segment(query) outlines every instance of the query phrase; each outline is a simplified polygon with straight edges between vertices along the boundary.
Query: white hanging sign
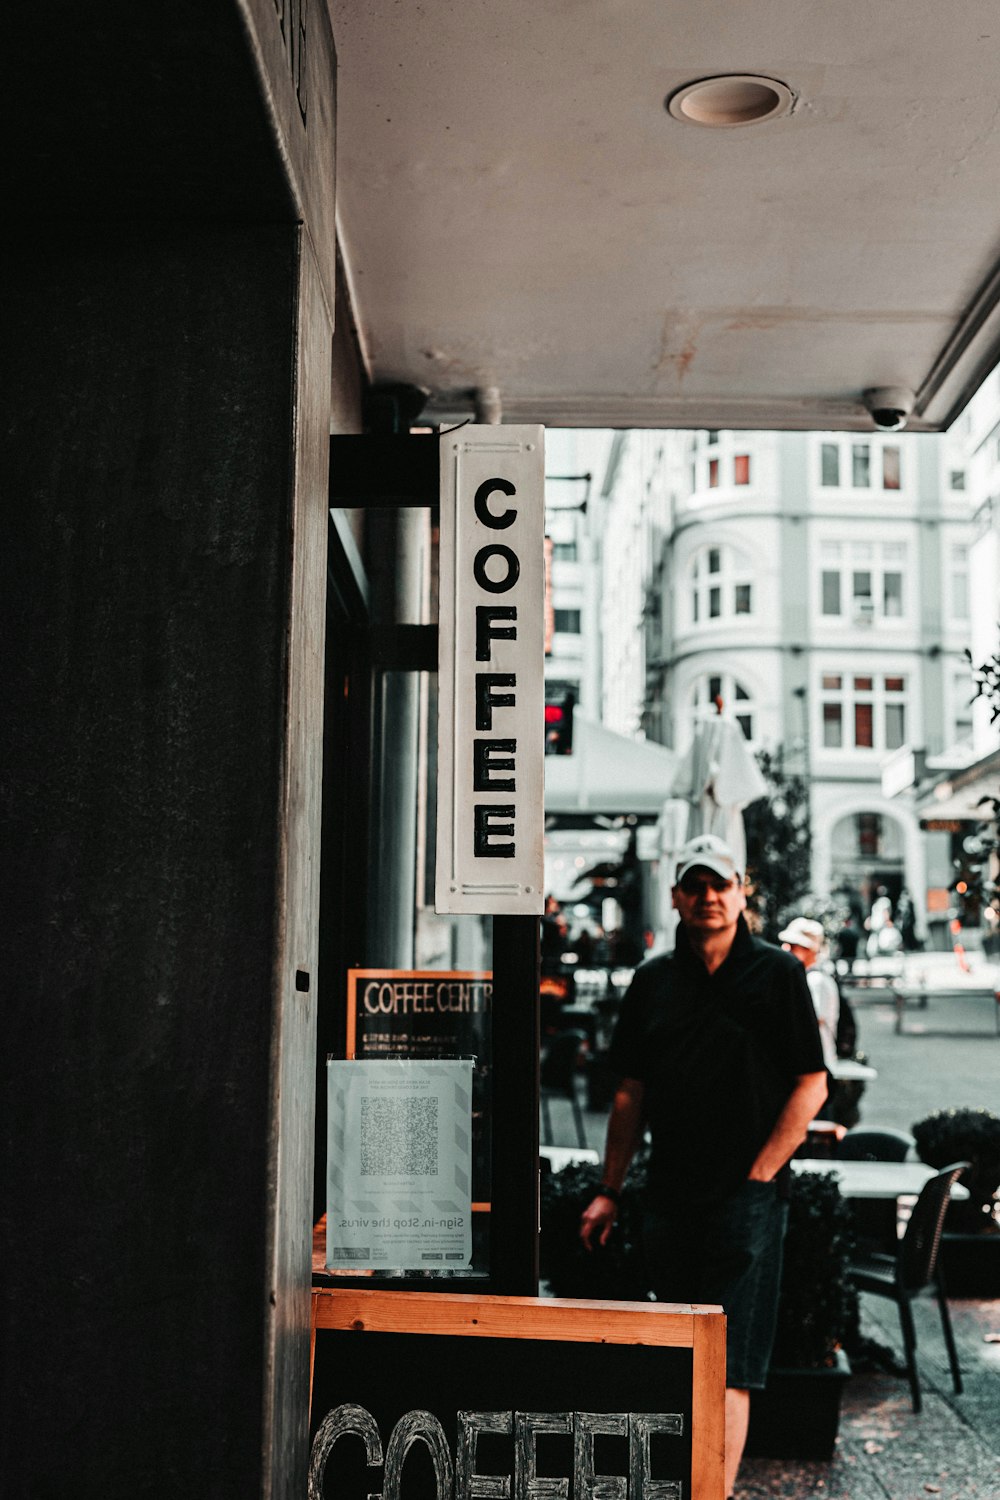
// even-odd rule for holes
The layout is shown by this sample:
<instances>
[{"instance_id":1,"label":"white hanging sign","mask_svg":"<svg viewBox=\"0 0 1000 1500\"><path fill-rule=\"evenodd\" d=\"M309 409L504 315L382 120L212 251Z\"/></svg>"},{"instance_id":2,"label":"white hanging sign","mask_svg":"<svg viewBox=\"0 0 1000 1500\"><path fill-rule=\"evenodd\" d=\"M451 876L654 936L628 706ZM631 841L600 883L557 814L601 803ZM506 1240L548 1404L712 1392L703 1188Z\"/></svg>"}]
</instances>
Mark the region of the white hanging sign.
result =
<instances>
[{"instance_id":1,"label":"white hanging sign","mask_svg":"<svg viewBox=\"0 0 1000 1500\"><path fill-rule=\"evenodd\" d=\"M441 437L438 789L435 909L440 913L541 914L543 909L544 677L544 429L539 426L482 426L467 426Z\"/></svg>"}]
</instances>

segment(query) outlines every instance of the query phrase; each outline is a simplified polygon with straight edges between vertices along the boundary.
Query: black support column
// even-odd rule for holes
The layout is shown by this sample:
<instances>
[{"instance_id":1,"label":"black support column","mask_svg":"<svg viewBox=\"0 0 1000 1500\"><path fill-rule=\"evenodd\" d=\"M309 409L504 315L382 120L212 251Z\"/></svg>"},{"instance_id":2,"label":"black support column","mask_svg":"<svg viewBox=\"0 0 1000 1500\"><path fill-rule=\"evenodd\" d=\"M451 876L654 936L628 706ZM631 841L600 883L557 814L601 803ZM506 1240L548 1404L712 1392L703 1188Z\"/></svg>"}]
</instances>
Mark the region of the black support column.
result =
<instances>
[{"instance_id":1,"label":"black support column","mask_svg":"<svg viewBox=\"0 0 1000 1500\"><path fill-rule=\"evenodd\" d=\"M113 1L85 13L58 6L20 11L7 28L15 124L6 141L15 181L5 200L18 230L7 242L5 283L16 290L5 332L4 477L6 532L0 555L0 624L5 642L2 889L4 1030L0 1143L4 1386L0 1446L4 1496L301 1496L305 1491L317 900L333 247L333 56L323 7L258 0L203 6Z\"/></svg>"}]
</instances>

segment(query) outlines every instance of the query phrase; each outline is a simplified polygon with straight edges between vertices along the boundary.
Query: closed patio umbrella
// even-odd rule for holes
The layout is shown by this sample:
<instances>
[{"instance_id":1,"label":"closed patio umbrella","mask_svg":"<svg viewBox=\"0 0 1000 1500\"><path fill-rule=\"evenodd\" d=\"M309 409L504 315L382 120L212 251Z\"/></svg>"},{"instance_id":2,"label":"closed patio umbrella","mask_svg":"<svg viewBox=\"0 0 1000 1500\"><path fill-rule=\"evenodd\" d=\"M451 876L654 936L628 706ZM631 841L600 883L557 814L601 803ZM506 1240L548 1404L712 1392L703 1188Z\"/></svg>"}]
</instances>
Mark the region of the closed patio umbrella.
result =
<instances>
[{"instance_id":1,"label":"closed patio umbrella","mask_svg":"<svg viewBox=\"0 0 1000 1500\"><path fill-rule=\"evenodd\" d=\"M677 853L685 841L705 832L726 840L745 874L746 844L743 809L766 793L766 783L738 723L713 711L712 717L699 721L691 743L679 762L659 819L660 864L659 919L654 950L663 951L672 948L677 919L671 901Z\"/></svg>"},{"instance_id":2,"label":"closed patio umbrella","mask_svg":"<svg viewBox=\"0 0 1000 1500\"><path fill-rule=\"evenodd\" d=\"M672 797L683 799L690 807L686 838L710 832L725 840L733 851L740 868L745 870L746 844L743 809L766 794L766 784L738 722L714 713L711 718L700 722L687 752L682 756L670 789Z\"/></svg>"}]
</instances>

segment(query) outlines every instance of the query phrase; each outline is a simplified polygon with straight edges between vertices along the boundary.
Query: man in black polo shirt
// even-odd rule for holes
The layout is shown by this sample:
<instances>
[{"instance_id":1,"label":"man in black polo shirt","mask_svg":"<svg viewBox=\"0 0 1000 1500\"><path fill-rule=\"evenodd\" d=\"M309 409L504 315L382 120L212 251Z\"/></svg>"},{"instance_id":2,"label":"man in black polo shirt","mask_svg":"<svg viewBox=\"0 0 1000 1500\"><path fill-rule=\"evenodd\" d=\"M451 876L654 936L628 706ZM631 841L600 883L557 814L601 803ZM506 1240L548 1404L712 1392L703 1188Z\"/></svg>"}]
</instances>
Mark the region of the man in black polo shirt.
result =
<instances>
[{"instance_id":1,"label":"man in black polo shirt","mask_svg":"<svg viewBox=\"0 0 1000 1500\"><path fill-rule=\"evenodd\" d=\"M602 1187L581 1218L581 1236L587 1248L608 1240L627 1168L647 1126L651 1135L645 1242L651 1280L659 1301L721 1303L727 1312L726 1494L731 1496L746 1436L750 1390L764 1385L774 1332L791 1157L826 1098L827 1084L817 1023L803 967L793 956L751 935L745 922L743 878L730 847L713 835L700 835L682 849L673 897L680 918L675 953L652 958L638 969L623 1004L611 1047L611 1062L619 1078L609 1123Z\"/></svg>"}]
</instances>

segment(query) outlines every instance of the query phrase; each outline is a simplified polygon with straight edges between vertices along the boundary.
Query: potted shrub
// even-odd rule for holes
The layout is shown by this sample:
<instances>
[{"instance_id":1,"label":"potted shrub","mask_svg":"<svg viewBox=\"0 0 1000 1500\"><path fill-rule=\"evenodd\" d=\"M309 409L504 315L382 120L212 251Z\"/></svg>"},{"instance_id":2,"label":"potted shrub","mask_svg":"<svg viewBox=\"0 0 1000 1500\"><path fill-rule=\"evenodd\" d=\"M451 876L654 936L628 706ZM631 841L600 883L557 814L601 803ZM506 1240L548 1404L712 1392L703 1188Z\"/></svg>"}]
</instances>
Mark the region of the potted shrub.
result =
<instances>
[{"instance_id":1,"label":"potted shrub","mask_svg":"<svg viewBox=\"0 0 1000 1500\"><path fill-rule=\"evenodd\" d=\"M793 1177L776 1340L766 1391L754 1394L747 1451L761 1456L823 1458L830 1457L839 1424L841 1394L851 1368L842 1346L857 1332L857 1298L849 1279L849 1213L833 1175L810 1173ZM624 1184L617 1225L606 1249L586 1252L578 1239L579 1215L600 1184L600 1168L595 1164L575 1165L541 1178L541 1275L552 1296L647 1301L649 1294L641 1237L645 1157L637 1157Z\"/></svg>"},{"instance_id":2,"label":"potted shrub","mask_svg":"<svg viewBox=\"0 0 1000 1500\"><path fill-rule=\"evenodd\" d=\"M1000 1224L998 1220L998 1190L1000 1186L1000 1117L985 1109L962 1108L937 1111L911 1126L919 1157L927 1164L938 1169L964 1159L972 1164L960 1180L970 1195L967 1201L953 1200L948 1207L939 1260L947 1292L953 1296L1000 1296Z\"/></svg>"},{"instance_id":3,"label":"potted shrub","mask_svg":"<svg viewBox=\"0 0 1000 1500\"><path fill-rule=\"evenodd\" d=\"M540 1187L540 1272L550 1294L557 1297L592 1298L607 1300L648 1300L650 1294L642 1252L641 1233L642 1212L641 1197L646 1175L645 1154L636 1155L623 1187L616 1225L607 1245L588 1252L579 1240L579 1218L585 1206L593 1198L602 1179L599 1165L581 1162L542 1176Z\"/></svg>"},{"instance_id":4,"label":"potted shrub","mask_svg":"<svg viewBox=\"0 0 1000 1500\"><path fill-rule=\"evenodd\" d=\"M851 1368L843 1346L857 1331L858 1301L849 1277L850 1215L833 1174L805 1173L794 1175L785 1244L777 1332L766 1389L753 1393L747 1454L766 1457L823 1459L831 1457L839 1424L841 1395Z\"/></svg>"}]
</instances>

